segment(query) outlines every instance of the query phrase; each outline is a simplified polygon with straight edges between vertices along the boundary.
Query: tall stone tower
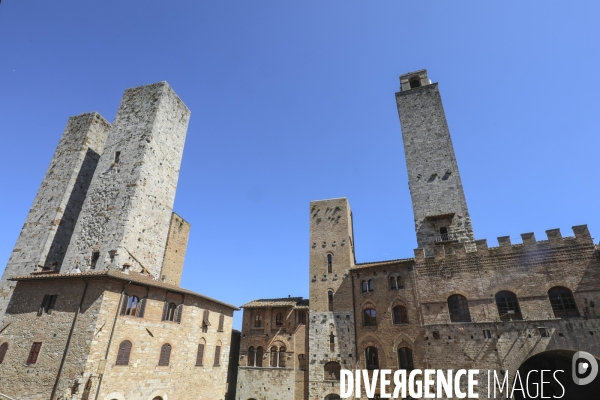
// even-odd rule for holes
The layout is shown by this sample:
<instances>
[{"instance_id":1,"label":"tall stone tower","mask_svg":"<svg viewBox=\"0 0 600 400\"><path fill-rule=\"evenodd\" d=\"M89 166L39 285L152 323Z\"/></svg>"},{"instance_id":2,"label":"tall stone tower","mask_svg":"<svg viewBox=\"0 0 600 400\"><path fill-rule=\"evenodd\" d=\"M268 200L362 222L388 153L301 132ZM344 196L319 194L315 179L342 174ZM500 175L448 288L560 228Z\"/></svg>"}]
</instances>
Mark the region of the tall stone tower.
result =
<instances>
[{"instance_id":1,"label":"tall stone tower","mask_svg":"<svg viewBox=\"0 0 600 400\"><path fill-rule=\"evenodd\" d=\"M309 367L309 399L321 399L331 393L339 393L339 382L325 379L324 367L329 363L336 363L347 369L356 362L355 346L353 301L352 296L352 282L348 270L355 265L354 250L354 242L352 226L352 215L349 204L346 198L312 201L310 207L310 294Z\"/></svg>"},{"instance_id":2,"label":"tall stone tower","mask_svg":"<svg viewBox=\"0 0 600 400\"><path fill-rule=\"evenodd\" d=\"M433 83L428 79L426 70L421 70L400 76L401 90L395 94L401 126L411 195L413 207L418 247L425 249L427 255L433 255L433 245L440 243L457 242L464 243L468 251L474 249L474 235L456 159L437 83Z\"/></svg>"},{"instance_id":3,"label":"tall stone tower","mask_svg":"<svg viewBox=\"0 0 600 400\"><path fill-rule=\"evenodd\" d=\"M189 110L166 82L162 82L126 90L106 142L105 150L100 159L60 271L67 272L75 268L82 270L94 269L123 268L142 273L148 273L159 278L167 241L183 149L190 114Z\"/></svg>"},{"instance_id":4,"label":"tall stone tower","mask_svg":"<svg viewBox=\"0 0 600 400\"><path fill-rule=\"evenodd\" d=\"M105 143L111 125L97 113L87 113L70 118L60 140L46 174L34 201L0 281L0 320L10 299L11 287L7 279L14 276L28 274L37 270L55 268L62 263L77 220Z\"/></svg>"}]
</instances>

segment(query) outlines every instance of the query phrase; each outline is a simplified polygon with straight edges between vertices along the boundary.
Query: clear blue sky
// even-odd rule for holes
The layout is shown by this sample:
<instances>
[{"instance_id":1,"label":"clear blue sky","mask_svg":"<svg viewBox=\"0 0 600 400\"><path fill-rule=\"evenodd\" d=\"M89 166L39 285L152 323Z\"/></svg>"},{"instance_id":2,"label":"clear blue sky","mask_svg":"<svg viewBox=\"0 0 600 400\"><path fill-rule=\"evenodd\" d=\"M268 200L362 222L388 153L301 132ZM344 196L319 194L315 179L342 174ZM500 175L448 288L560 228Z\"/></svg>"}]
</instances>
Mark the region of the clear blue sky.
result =
<instances>
[{"instance_id":1,"label":"clear blue sky","mask_svg":"<svg viewBox=\"0 0 600 400\"><path fill-rule=\"evenodd\" d=\"M124 89L166 79L192 112L174 210L193 224L182 286L237 305L255 298L308 295L309 201L347 196L354 212L357 262L411 257L416 240L394 93L399 89L398 75L425 67L440 87L477 238L487 238L491 247L499 236L509 235L518 243L521 233L534 231L538 239L545 239L545 229L561 228L564 236L572 234L570 226L587 223L595 237L600 235L598 170L600 98L600 3L552 1L529 2L364 0L290 1L27 1L5 0L0 5L0 132L2 139L0 259L7 261L69 116L96 110L112 122Z\"/></svg>"}]
</instances>

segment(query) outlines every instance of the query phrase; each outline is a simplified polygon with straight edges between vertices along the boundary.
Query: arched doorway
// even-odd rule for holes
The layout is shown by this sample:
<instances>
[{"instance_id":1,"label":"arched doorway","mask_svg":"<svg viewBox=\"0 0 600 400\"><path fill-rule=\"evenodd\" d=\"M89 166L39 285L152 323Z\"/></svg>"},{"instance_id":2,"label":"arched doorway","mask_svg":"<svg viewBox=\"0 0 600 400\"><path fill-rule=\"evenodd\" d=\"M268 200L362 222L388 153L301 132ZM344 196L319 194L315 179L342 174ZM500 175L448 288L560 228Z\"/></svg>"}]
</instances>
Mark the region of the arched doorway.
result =
<instances>
[{"instance_id":1,"label":"arched doorway","mask_svg":"<svg viewBox=\"0 0 600 400\"><path fill-rule=\"evenodd\" d=\"M526 360L518 369L525 393L519 390L514 390L514 397L516 400L542 398L541 371L546 370L553 371L550 373L544 372L543 396L551 398L555 397L558 398L564 393L563 399L589 399L600 398L600 377L596 377L594 381L587 385L578 385L574 383L572 375L572 361L575 351L569 350L553 350L540 353ZM529 381L526 380L529 373ZM555 372L560 370L565 372Z\"/></svg>"}]
</instances>

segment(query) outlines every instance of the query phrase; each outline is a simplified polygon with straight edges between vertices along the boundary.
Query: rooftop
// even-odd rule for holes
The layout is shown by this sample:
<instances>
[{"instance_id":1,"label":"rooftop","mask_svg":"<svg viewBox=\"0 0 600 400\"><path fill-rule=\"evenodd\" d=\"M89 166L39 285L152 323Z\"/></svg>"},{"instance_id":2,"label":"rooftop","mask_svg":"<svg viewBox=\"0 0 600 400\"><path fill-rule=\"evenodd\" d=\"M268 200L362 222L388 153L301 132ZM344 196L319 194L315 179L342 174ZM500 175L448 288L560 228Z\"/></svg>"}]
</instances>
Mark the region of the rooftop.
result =
<instances>
[{"instance_id":1,"label":"rooftop","mask_svg":"<svg viewBox=\"0 0 600 400\"><path fill-rule=\"evenodd\" d=\"M268 307L287 306L291 306L295 308L308 308L309 300L301 297L288 297L286 298L260 299L254 300L241 306L241 308L249 308Z\"/></svg>"}]
</instances>

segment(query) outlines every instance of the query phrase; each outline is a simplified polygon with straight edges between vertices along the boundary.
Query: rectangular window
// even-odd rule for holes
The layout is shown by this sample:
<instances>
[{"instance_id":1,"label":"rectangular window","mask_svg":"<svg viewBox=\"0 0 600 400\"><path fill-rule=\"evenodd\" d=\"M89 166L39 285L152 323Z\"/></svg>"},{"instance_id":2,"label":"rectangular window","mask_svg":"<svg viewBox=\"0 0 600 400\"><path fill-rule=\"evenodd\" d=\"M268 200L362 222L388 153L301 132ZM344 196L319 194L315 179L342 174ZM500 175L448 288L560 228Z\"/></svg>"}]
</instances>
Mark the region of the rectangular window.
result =
<instances>
[{"instance_id":1,"label":"rectangular window","mask_svg":"<svg viewBox=\"0 0 600 400\"><path fill-rule=\"evenodd\" d=\"M38 311L38 316L41 316L43 314L51 314L53 309L54 309L55 305L58 295L56 294L54 295L45 295L43 299L42 303Z\"/></svg>"},{"instance_id":2,"label":"rectangular window","mask_svg":"<svg viewBox=\"0 0 600 400\"><path fill-rule=\"evenodd\" d=\"M544 327L539 327L538 330L540 334L541 337L550 337L548 329Z\"/></svg>"},{"instance_id":3,"label":"rectangular window","mask_svg":"<svg viewBox=\"0 0 600 400\"><path fill-rule=\"evenodd\" d=\"M306 359L304 354L299 354L298 356L299 366L299 370L303 370L302 371L306 370Z\"/></svg>"},{"instance_id":4,"label":"rectangular window","mask_svg":"<svg viewBox=\"0 0 600 400\"><path fill-rule=\"evenodd\" d=\"M224 315L222 314L220 314L219 319L218 332L223 332L224 324Z\"/></svg>"},{"instance_id":5,"label":"rectangular window","mask_svg":"<svg viewBox=\"0 0 600 400\"><path fill-rule=\"evenodd\" d=\"M121 152L120 151L116 151L115 154L114 163L117 164L118 164L120 160L120 156Z\"/></svg>"},{"instance_id":6,"label":"rectangular window","mask_svg":"<svg viewBox=\"0 0 600 400\"><path fill-rule=\"evenodd\" d=\"M220 358L221 346L216 346L215 353L214 366L219 366L220 364Z\"/></svg>"},{"instance_id":7,"label":"rectangular window","mask_svg":"<svg viewBox=\"0 0 600 400\"><path fill-rule=\"evenodd\" d=\"M202 366L203 364L203 358L204 348L204 344L199 344L198 347L197 355L196 366Z\"/></svg>"},{"instance_id":8,"label":"rectangular window","mask_svg":"<svg viewBox=\"0 0 600 400\"><path fill-rule=\"evenodd\" d=\"M489 330L483 330L484 338L487 339L491 339L491 331Z\"/></svg>"},{"instance_id":9,"label":"rectangular window","mask_svg":"<svg viewBox=\"0 0 600 400\"><path fill-rule=\"evenodd\" d=\"M36 364L40 350L41 350L42 342L33 342L27 361L27 364Z\"/></svg>"},{"instance_id":10,"label":"rectangular window","mask_svg":"<svg viewBox=\"0 0 600 400\"><path fill-rule=\"evenodd\" d=\"M91 269L95 269L96 267L96 265L100 255L100 252L98 251L94 251L92 254L90 266Z\"/></svg>"}]
</instances>

